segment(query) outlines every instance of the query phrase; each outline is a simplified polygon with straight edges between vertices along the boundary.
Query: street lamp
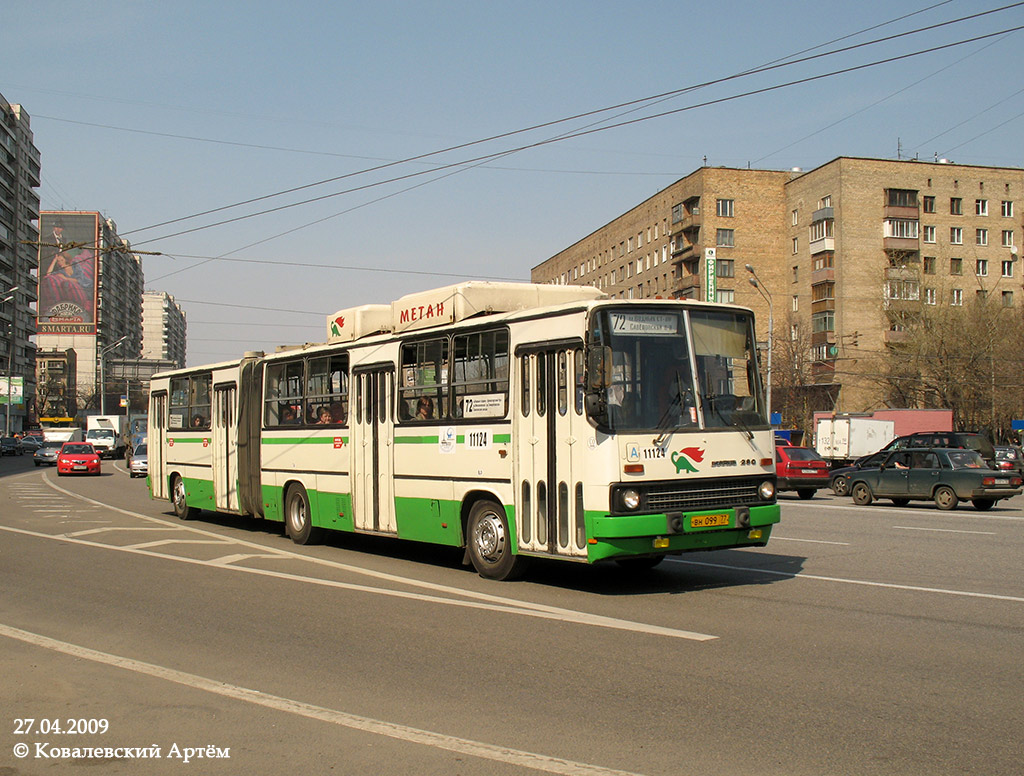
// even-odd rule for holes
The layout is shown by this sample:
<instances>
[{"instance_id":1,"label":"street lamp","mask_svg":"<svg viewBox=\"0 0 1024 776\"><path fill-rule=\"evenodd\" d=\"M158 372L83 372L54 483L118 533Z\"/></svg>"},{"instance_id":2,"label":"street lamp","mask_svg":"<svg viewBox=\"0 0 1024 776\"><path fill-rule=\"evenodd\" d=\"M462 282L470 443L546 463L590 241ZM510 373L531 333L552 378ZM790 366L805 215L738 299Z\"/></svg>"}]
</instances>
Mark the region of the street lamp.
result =
<instances>
[{"instance_id":1,"label":"street lamp","mask_svg":"<svg viewBox=\"0 0 1024 776\"><path fill-rule=\"evenodd\" d=\"M14 316L9 324L9 350L7 370L7 398L5 418L5 436L10 436L11 407L12 399L13 358L14 346ZM20 289L18 285L7 290L4 297L0 301L0 305L5 304L15 298L15 292Z\"/></svg>"},{"instance_id":2,"label":"street lamp","mask_svg":"<svg viewBox=\"0 0 1024 776\"><path fill-rule=\"evenodd\" d=\"M100 405L101 415L105 415L105 385L104 378L105 360L106 354L120 346L129 337L126 334L114 343L104 348L100 352Z\"/></svg>"},{"instance_id":3,"label":"street lamp","mask_svg":"<svg viewBox=\"0 0 1024 776\"><path fill-rule=\"evenodd\" d=\"M766 375L766 399L768 419L771 423L772 407L772 361L773 339L773 305L772 296L764 286L758 277L752 265L748 263L744 268L753 276L748 278L748 282L755 287L768 304L769 313L768 322L768 351Z\"/></svg>"}]
</instances>

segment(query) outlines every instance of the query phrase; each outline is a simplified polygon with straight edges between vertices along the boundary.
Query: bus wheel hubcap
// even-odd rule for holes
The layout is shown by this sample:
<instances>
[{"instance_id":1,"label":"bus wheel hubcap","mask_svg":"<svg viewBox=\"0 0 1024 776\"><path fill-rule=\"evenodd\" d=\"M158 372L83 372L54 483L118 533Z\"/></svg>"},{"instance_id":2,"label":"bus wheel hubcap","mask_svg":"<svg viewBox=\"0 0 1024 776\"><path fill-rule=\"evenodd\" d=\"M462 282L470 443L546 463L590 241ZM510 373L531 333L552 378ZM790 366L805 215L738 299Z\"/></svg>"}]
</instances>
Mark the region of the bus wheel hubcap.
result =
<instances>
[{"instance_id":1,"label":"bus wheel hubcap","mask_svg":"<svg viewBox=\"0 0 1024 776\"><path fill-rule=\"evenodd\" d=\"M505 549L506 539L503 525L498 517L493 514L488 514L481 519L477 526L475 540L479 554L485 559L492 562L497 561L502 555Z\"/></svg>"}]
</instances>

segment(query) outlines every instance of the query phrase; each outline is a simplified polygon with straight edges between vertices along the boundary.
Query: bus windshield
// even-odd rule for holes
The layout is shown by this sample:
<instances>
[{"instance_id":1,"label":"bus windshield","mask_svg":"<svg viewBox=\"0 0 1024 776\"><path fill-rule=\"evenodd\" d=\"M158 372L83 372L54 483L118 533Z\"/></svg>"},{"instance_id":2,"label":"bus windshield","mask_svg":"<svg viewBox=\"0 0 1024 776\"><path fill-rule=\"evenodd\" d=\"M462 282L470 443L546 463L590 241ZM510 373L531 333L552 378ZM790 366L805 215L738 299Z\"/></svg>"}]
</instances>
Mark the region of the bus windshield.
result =
<instances>
[{"instance_id":1,"label":"bus windshield","mask_svg":"<svg viewBox=\"0 0 1024 776\"><path fill-rule=\"evenodd\" d=\"M590 418L598 427L614 432L657 432L693 429L748 429L767 426L756 363L752 316L732 310L648 311L604 309L595 312L591 323L587 407Z\"/></svg>"}]
</instances>

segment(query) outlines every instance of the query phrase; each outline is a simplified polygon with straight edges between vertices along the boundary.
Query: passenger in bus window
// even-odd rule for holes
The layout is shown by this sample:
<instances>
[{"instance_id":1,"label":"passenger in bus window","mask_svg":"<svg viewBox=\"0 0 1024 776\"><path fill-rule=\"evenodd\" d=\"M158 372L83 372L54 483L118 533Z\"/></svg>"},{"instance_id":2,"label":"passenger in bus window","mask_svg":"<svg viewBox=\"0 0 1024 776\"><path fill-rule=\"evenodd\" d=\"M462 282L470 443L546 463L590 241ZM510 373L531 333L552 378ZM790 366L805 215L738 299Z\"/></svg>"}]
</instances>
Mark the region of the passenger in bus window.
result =
<instances>
[{"instance_id":1,"label":"passenger in bus window","mask_svg":"<svg viewBox=\"0 0 1024 776\"><path fill-rule=\"evenodd\" d=\"M333 422L330 410L326 406L322 406L319 411L319 417L316 423L321 425L332 424Z\"/></svg>"},{"instance_id":2,"label":"passenger in bus window","mask_svg":"<svg viewBox=\"0 0 1024 776\"><path fill-rule=\"evenodd\" d=\"M424 396L419 398L417 405L416 420L426 420L433 419L434 415L434 407L433 400L429 397Z\"/></svg>"},{"instance_id":3,"label":"passenger in bus window","mask_svg":"<svg viewBox=\"0 0 1024 776\"><path fill-rule=\"evenodd\" d=\"M339 401L337 402L333 402L330 406L330 415L332 423L345 423L347 419L347 407L345 403Z\"/></svg>"},{"instance_id":4,"label":"passenger in bus window","mask_svg":"<svg viewBox=\"0 0 1024 776\"><path fill-rule=\"evenodd\" d=\"M281 424L295 424L299 422L296 415L295 409L289 405L287 405L282 409L281 418Z\"/></svg>"},{"instance_id":5,"label":"passenger in bus window","mask_svg":"<svg viewBox=\"0 0 1024 776\"><path fill-rule=\"evenodd\" d=\"M196 414L192 419L192 424L191 424L193 428L200 428L205 425L203 416L200 414Z\"/></svg>"}]
</instances>

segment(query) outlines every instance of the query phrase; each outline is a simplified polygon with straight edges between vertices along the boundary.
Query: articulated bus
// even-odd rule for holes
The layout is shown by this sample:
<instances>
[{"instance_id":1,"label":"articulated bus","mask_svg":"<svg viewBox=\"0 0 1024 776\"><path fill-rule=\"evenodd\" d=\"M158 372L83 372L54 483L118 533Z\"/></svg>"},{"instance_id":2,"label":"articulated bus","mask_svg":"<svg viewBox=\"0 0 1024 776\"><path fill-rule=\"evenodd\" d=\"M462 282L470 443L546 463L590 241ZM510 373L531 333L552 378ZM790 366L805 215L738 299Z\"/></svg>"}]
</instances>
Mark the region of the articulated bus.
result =
<instances>
[{"instance_id":1,"label":"articulated bus","mask_svg":"<svg viewBox=\"0 0 1024 776\"><path fill-rule=\"evenodd\" d=\"M775 495L774 450L756 360L753 312L742 307L683 300L620 300L588 287L472 282L406 296L389 305L361 305L328 317L328 342L247 355L236 361L157 374L151 381L149 420L149 479L152 498L169 500L180 519L204 509L279 521L296 544L318 541L326 530L367 533L465 548L466 559L487 579L512 579L532 556L650 568L669 554L765 545L780 514Z\"/></svg>"}]
</instances>

